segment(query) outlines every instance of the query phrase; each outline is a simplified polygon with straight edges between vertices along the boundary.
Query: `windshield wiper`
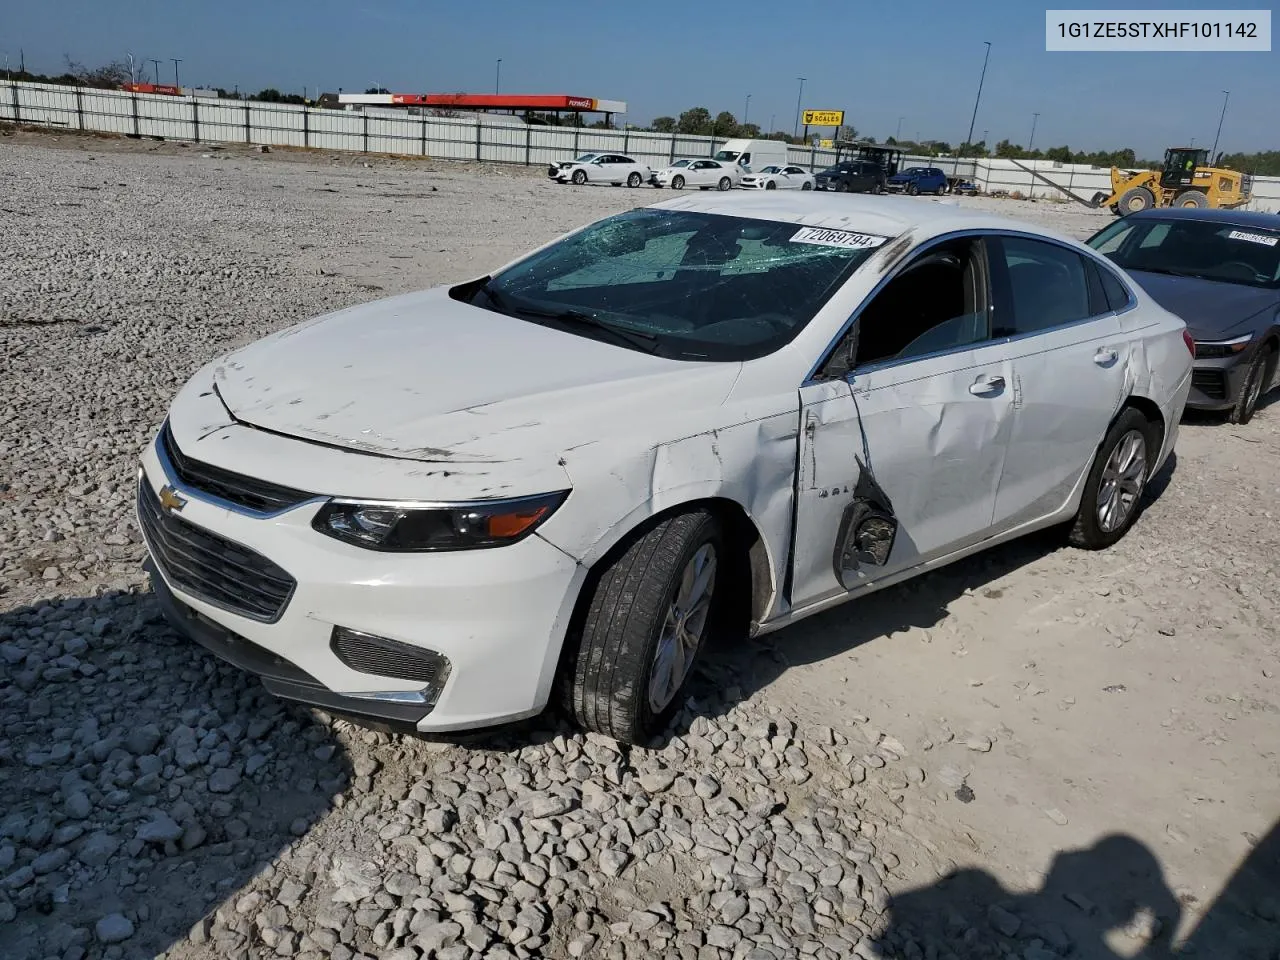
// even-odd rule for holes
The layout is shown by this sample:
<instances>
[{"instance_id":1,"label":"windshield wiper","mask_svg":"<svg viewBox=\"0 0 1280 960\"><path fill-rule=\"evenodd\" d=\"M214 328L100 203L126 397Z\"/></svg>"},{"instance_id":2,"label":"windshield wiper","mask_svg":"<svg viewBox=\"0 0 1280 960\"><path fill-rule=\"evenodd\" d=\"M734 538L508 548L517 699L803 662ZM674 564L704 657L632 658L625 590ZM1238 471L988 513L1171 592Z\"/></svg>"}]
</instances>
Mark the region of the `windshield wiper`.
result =
<instances>
[{"instance_id":1,"label":"windshield wiper","mask_svg":"<svg viewBox=\"0 0 1280 960\"><path fill-rule=\"evenodd\" d=\"M588 312L572 309L554 310L513 304L505 296L494 289L487 279L477 290L484 294L495 309L507 315L542 318L573 324L592 327L605 332L618 341L652 354L660 347L657 336L621 327Z\"/></svg>"}]
</instances>

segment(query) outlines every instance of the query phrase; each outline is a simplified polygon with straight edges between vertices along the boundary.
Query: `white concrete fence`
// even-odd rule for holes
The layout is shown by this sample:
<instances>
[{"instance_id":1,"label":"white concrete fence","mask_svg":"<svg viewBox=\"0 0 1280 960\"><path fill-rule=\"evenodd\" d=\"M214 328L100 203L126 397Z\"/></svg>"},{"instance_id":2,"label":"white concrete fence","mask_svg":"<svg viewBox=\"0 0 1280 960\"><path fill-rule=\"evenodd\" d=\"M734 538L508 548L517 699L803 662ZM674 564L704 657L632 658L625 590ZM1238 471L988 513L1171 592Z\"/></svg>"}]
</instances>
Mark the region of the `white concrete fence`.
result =
<instances>
[{"instance_id":1,"label":"white concrete fence","mask_svg":"<svg viewBox=\"0 0 1280 960\"><path fill-rule=\"evenodd\" d=\"M479 115L450 118L396 114L383 110L360 112L206 97L156 95L0 80L0 121L63 129L199 142L258 144L531 165L567 160L587 151L617 151L658 168L678 157L711 156L724 139L667 134L514 124ZM937 166L949 174L972 178L982 190L1013 192L1040 199L1069 200L1066 190L1086 199L1110 188L1109 169L1050 161L958 160L946 158L906 157L906 164ZM1280 178L1255 178L1251 209L1280 212ZM835 151L793 146L788 150L790 162L819 170L834 161ZM1049 179L1057 188L1037 179L1018 163Z\"/></svg>"}]
</instances>

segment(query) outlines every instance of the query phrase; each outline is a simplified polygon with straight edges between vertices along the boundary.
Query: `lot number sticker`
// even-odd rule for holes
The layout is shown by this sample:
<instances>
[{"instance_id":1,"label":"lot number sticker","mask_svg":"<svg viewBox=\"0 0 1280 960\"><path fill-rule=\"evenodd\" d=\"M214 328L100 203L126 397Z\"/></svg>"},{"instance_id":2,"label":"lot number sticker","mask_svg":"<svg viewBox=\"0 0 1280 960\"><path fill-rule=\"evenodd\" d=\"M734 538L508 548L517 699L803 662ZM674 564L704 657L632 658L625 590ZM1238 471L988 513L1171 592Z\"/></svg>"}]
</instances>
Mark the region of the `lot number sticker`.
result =
<instances>
[{"instance_id":1,"label":"lot number sticker","mask_svg":"<svg viewBox=\"0 0 1280 960\"><path fill-rule=\"evenodd\" d=\"M839 230L810 227L803 227L791 238L791 242L803 243L834 247L860 249L870 249L883 245L888 239L884 237Z\"/></svg>"},{"instance_id":2,"label":"lot number sticker","mask_svg":"<svg viewBox=\"0 0 1280 960\"><path fill-rule=\"evenodd\" d=\"M1280 241L1280 238L1236 230L1233 230L1227 235L1232 239L1245 241L1273 247Z\"/></svg>"}]
</instances>

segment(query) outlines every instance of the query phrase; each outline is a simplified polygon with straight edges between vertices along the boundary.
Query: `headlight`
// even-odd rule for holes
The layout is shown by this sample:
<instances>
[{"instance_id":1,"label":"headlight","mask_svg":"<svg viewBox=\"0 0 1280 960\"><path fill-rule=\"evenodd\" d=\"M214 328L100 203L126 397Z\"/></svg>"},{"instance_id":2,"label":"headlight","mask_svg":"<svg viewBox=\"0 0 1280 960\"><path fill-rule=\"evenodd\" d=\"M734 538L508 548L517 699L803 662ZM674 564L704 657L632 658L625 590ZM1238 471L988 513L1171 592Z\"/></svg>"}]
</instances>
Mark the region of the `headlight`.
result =
<instances>
[{"instance_id":1,"label":"headlight","mask_svg":"<svg viewBox=\"0 0 1280 960\"><path fill-rule=\"evenodd\" d=\"M1199 359L1218 359L1230 357L1243 352L1255 338L1252 333L1231 340L1202 342L1198 340L1195 344L1195 356Z\"/></svg>"},{"instance_id":2,"label":"headlight","mask_svg":"<svg viewBox=\"0 0 1280 960\"><path fill-rule=\"evenodd\" d=\"M568 491L514 499L447 504L380 503L332 500L323 506L311 524L316 531L355 545L384 552L416 552L449 551L495 547L515 543L529 535L565 501Z\"/></svg>"}]
</instances>

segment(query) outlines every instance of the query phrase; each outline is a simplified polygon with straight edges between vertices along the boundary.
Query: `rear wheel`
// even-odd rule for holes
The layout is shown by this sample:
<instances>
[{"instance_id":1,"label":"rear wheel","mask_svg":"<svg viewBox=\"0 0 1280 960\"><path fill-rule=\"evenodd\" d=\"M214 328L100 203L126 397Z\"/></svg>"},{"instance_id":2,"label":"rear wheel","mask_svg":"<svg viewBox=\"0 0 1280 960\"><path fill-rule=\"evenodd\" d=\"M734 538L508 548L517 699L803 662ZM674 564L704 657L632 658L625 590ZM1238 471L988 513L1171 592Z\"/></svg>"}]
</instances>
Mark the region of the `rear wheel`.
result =
<instances>
[{"instance_id":1,"label":"rear wheel","mask_svg":"<svg viewBox=\"0 0 1280 960\"><path fill-rule=\"evenodd\" d=\"M580 169L573 172L571 179L575 185L582 185L586 183L587 179L587 173L583 170Z\"/></svg>"},{"instance_id":2,"label":"rear wheel","mask_svg":"<svg viewBox=\"0 0 1280 960\"><path fill-rule=\"evenodd\" d=\"M804 182L801 187L801 191L809 191L813 189L812 185L808 182Z\"/></svg>"},{"instance_id":3,"label":"rear wheel","mask_svg":"<svg viewBox=\"0 0 1280 960\"><path fill-rule=\"evenodd\" d=\"M1252 419L1272 372L1275 355L1275 348L1269 345L1257 350L1250 364L1235 405L1229 413L1230 422L1243 425Z\"/></svg>"},{"instance_id":4,"label":"rear wheel","mask_svg":"<svg viewBox=\"0 0 1280 960\"><path fill-rule=\"evenodd\" d=\"M642 181L641 175L637 172L633 171L627 178L627 186L630 188L635 188L639 187Z\"/></svg>"},{"instance_id":5,"label":"rear wheel","mask_svg":"<svg viewBox=\"0 0 1280 960\"><path fill-rule=\"evenodd\" d=\"M1175 198L1175 206L1186 208L1205 208L1209 205L1206 194L1197 190L1186 190Z\"/></svg>"},{"instance_id":6,"label":"rear wheel","mask_svg":"<svg viewBox=\"0 0 1280 960\"><path fill-rule=\"evenodd\" d=\"M732 180L728 177L722 177L719 181L717 186L720 191L727 191L731 189L732 185Z\"/></svg>"},{"instance_id":7,"label":"rear wheel","mask_svg":"<svg viewBox=\"0 0 1280 960\"><path fill-rule=\"evenodd\" d=\"M1068 536L1069 543L1077 547L1094 550L1106 548L1119 541L1135 521L1140 511L1140 498L1149 479L1151 466L1158 453L1159 431L1140 410L1128 406L1115 421L1101 444L1085 485L1078 511Z\"/></svg>"},{"instance_id":8,"label":"rear wheel","mask_svg":"<svg viewBox=\"0 0 1280 960\"><path fill-rule=\"evenodd\" d=\"M672 179L671 184L672 189L677 190L682 190L685 185L685 177L678 175Z\"/></svg>"},{"instance_id":9,"label":"rear wheel","mask_svg":"<svg viewBox=\"0 0 1280 960\"><path fill-rule=\"evenodd\" d=\"M1118 206L1121 213L1126 215L1152 208L1155 203L1154 195L1151 190L1145 187L1133 187L1126 191L1119 199Z\"/></svg>"},{"instance_id":10,"label":"rear wheel","mask_svg":"<svg viewBox=\"0 0 1280 960\"><path fill-rule=\"evenodd\" d=\"M641 743L662 728L681 701L680 695L719 613L717 590L726 558L723 538L718 522L707 510L695 510L670 516L637 538L604 568L591 590L577 645L565 665L564 690L572 715L583 728L631 744Z\"/></svg>"}]
</instances>

